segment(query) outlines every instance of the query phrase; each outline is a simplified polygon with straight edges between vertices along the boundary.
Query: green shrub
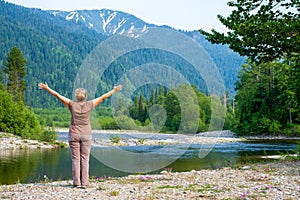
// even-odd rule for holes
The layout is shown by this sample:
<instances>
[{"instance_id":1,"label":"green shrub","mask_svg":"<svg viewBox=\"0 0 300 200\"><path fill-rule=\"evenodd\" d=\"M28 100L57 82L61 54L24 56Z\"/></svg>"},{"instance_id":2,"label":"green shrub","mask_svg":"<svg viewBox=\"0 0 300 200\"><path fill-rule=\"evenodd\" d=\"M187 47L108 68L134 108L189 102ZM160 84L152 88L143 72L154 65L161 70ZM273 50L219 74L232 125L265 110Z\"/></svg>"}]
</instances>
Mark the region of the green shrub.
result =
<instances>
[{"instance_id":1,"label":"green shrub","mask_svg":"<svg viewBox=\"0 0 300 200\"><path fill-rule=\"evenodd\" d=\"M98 117L98 121L100 125L101 128L104 129L108 129L112 130L115 129L119 129L119 127L113 117L103 116L104 117L100 116L102 117Z\"/></svg>"},{"instance_id":2,"label":"green shrub","mask_svg":"<svg viewBox=\"0 0 300 200\"><path fill-rule=\"evenodd\" d=\"M116 144L120 142L121 138L119 135L112 135L111 134L110 139L111 142Z\"/></svg>"},{"instance_id":3,"label":"green shrub","mask_svg":"<svg viewBox=\"0 0 300 200\"><path fill-rule=\"evenodd\" d=\"M282 125L276 120L272 120L270 124L269 125L268 129L269 133L277 135L281 132L281 129Z\"/></svg>"},{"instance_id":4,"label":"green shrub","mask_svg":"<svg viewBox=\"0 0 300 200\"><path fill-rule=\"evenodd\" d=\"M59 107L55 108L47 108L49 109L43 108L34 108L33 110L36 115L37 115L41 125L51 127L69 127L70 119L71 118L70 111L66 108L62 107Z\"/></svg>"},{"instance_id":5,"label":"green shrub","mask_svg":"<svg viewBox=\"0 0 300 200\"><path fill-rule=\"evenodd\" d=\"M4 132L7 132L24 137L25 138L34 138L38 137L39 132L42 130L40 126L39 122L37 118L31 110L24 105L23 104L19 104L13 101L11 97L8 93L4 91L0 91L0 130Z\"/></svg>"},{"instance_id":6,"label":"green shrub","mask_svg":"<svg viewBox=\"0 0 300 200\"><path fill-rule=\"evenodd\" d=\"M53 128L49 128L47 129L46 129L42 132L40 140L43 141L51 143L55 143L55 142L57 138L58 134Z\"/></svg>"},{"instance_id":7,"label":"green shrub","mask_svg":"<svg viewBox=\"0 0 300 200\"><path fill-rule=\"evenodd\" d=\"M22 137L23 138L44 141L51 142L56 140L56 135L52 133L48 134L48 130L44 130L41 126L38 118L31 109L27 107L23 104L14 102L11 97L6 91L0 90L0 131L14 134Z\"/></svg>"},{"instance_id":8,"label":"green shrub","mask_svg":"<svg viewBox=\"0 0 300 200\"><path fill-rule=\"evenodd\" d=\"M281 133L281 129L282 125L279 122L279 121L267 118L262 118L260 121L259 126L258 126L260 130L263 130L263 133L268 133L274 135L279 135L277 134Z\"/></svg>"},{"instance_id":9,"label":"green shrub","mask_svg":"<svg viewBox=\"0 0 300 200\"><path fill-rule=\"evenodd\" d=\"M296 136L300 137L300 124L288 124L287 126L283 131L285 135L290 136Z\"/></svg>"}]
</instances>

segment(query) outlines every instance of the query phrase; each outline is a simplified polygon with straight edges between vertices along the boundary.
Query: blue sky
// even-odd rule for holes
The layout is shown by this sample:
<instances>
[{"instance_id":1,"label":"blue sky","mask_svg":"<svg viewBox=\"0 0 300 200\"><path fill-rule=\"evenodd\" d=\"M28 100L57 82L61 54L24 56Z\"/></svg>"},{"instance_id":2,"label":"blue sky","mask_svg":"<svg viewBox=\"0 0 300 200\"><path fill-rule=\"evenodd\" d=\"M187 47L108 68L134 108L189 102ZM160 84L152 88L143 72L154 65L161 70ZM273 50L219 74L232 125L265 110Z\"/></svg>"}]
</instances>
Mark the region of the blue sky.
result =
<instances>
[{"instance_id":1,"label":"blue sky","mask_svg":"<svg viewBox=\"0 0 300 200\"><path fill-rule=\"evenodd\" d=\"M9 2L27 7L39 8L43 10L65 10L69 11L74 10L81 10L85 9L89 10L94 9L101 9L105 8L122 11L132 14L149 23L153 23L159 25L168 25L177 29L190 30L195 30L202 28L207 31L209 31L213 28L219 31L224 31L225 27L218 21L217 16L219 14L227 17L230 13L230 9L227 5L228 0L51 0L47 1L41 0L5 0Z\"/></svg>"}]
</instances>

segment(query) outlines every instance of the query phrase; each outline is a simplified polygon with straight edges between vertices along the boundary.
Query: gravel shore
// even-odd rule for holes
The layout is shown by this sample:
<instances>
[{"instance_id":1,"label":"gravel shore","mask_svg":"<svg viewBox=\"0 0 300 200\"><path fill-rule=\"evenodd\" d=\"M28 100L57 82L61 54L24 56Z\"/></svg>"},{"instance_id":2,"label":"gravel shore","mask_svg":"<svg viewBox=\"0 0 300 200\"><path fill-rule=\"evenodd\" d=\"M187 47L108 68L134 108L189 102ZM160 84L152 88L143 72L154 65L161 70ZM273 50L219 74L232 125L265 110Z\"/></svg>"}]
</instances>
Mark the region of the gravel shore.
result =
<instances>
[{"instance_id":1,"label":"gravel shore","mask_svg":"<svg viewBox=\"0 0 300 200\"><path fill-rule=\"evenodd\" d=\"M225 168L213 170L204 170L175 173L164 171L159 174L139 175L132 175L124 177L100 177L92 179L90 187L84 189L80 188L73 188L71 184L72 180L55 182L50 182L45 178L44 182L39 183L8 185L0 185L0 199L53 199L57 200L64 199L109 199L125 199L143 200L160 199L243 199L291 199L295 200L300 199L300 161L281 161L265 164L255 164L248 166L242 166L234 168Z\"/></svg>"},{"instance_id":2,"label":"gravel shore","mask_svg":"<svg viewBox=\"0 0 300 200\"><path fill-rule=\"evenodd\" d=\"M124 146L147 145L154 145L161 144L159 145L176 144L182 143L189 144L197 143L200 144L213 144L223 142L230 142L241 141L242 139L233 136L227 137L219 137L222 133L227 133L227 131L217 131L218 137L212 137L208 135L203 135L204 133L197 135L171 134L163 134L151 133L151 136L168 136L168 139L149 139L146 137L150 133L145 133L130 131L107 131L103 130L99 131L93 131L93 136L99 133L108 133L113 135L124 134L131 135L135 135L135 138L126 139L120 138L120 141L117 143L112 142L111 138L101 138L100 140L96 139L93 140L93 145L108 146ZM40 142L35 140L25 139L15 135L7 133L0 132L0 150L10 150L33 149L47 149L58 148L60 145L50 144L46 142ZM57 132L67 132L67 129L58 129ZM65 141L58 141L65 144L63 145L68 147L68 143ZM213 134L215 132L208 132L209 134Z\"/></svg>"},{"instance_id":3,"label":"gravel shore","mask_svg":"<svg viewBox=\"0 0 300 200\"><path fill-rule=\"evenodd\" d=\"M52 199L56 200L65 199L101 199L108 200L112 199L129 200L174 199L236 199L285 199L300 200L300 161L281 161L262 164L255 164L230 168L224 168L213 170L204 170L185 172L177 172L163 171L159 174L137 175L132 175L124 177L99 177L91 178L91 185L87 188L73 188L71 180L66 180L53 182L44 176L44 180L38 183L7 185L0 185L0 199L11 199L15 200L22 199ZM40 143L36 141L26 140L8 134L0 133L0 150L10 150L26 148L54 148L54 146L44 143ZM202 143L221 142L230 142L240 140L239 138L227 137L213 139L204 135L200 135L200 137L193 137L191 141L187 137L181 138L175 138L171 142L185 141L189 143L198 142ZM150 144L158 141L148 141Z\"/></svg>"},{"instance_id":4,"label":"gravel shore","mask_svg":"<svg viewBox=\"0 0 300 200\"><path fill-rule=\"evenodd\" d=\"M40 142L35 140L25 139L22 138L13 134L0 132L0 150L8 150L27 149L47 149L58 148L58 145L50 144L46 142Z\"/></svg>"}]
</instances>

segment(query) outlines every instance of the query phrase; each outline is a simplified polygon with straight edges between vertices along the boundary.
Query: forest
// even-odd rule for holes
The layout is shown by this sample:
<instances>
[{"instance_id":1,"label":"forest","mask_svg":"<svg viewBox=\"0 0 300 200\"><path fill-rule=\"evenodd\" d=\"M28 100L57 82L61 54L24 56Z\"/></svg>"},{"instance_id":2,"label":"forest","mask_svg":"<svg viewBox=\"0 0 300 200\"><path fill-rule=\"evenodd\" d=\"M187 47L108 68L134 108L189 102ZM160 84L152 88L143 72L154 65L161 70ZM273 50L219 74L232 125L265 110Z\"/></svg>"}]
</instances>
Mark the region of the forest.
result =
<instances>
[{"instance_id":1,"label":"forest","mask_svg":"<svg viewBox=\"0 0 300 200\"><path fill-rule=\"evenodd\" d=\"M228 6L234 9L228 17L218 16L220 22L228 27L229 30L226 35L213 30L209 33L203 30L199 30L202 34L206 35L208 40L213 43L220 44L228 44L231 49L248 58L247 62L243 65L238 77L236 84L236 94L234 100L236 109L235 116L236 124L233 129L240 134L254 135L261 134L269 134L278 135L283 134L292 136L299 135L300 129L299 123L300 123L300 55L300 4L298 0L270 1L255 1L244 0L236 2L229 2Z\"/></svg>"},{"instance_id":2,"label":"forest","mask_svg":"<svg viewBox=\"0 0 300 200\"><path fill-rule=\"evenodd\" d=\"M0 20L1 24L0 29L0 59L2 70L4 67L3 63L9 50L15 46L21 49L25 59L27 60L25 81L26 83L25 97L26 105L33 107L56 107L61 105L51 98L45 99L40 99L40 92L36 86L39 81L47 82L51 87L59 92L64 96L71 97L75 78L78 70L89 53L93 51L97 45L108 37L89 29L81 24L71 23L62 18L57 18L47 12L38 9L26 8L12 4L0 1ZM111 70L106 73L104 79L111 80L103 85L99 84L98 94L104 93L111 88L115 77L109 77L112 75L124 73L124 70L130 70L129 66L134 66L155 60L164 64L168 63L177 69L184 71L189 67L188 63L184 62L174 55L162 56L158 52L150 51L146 52L142 50L122 57L110 66ZM197 40L202 47L209 53L216 64L224 81L225 86L232 96L234 92L234 84L238 70L246 60L228 48L228 46L214 45L205 40L204 36L198 33ZM197 85L198 77L190 76L190 83ZM194 32L187 32L186 34L192 37L196 37ZM123 70L123 66L128 67Z\"/></svg>"},{"instance_id":3,"label":"forest","mask_svg":"<svg viewBox=\"0 0 300 200\"><path fill-rule=\"evenodd\" d=\"M295 9L299 11L299 3L294 3L271 1L263 5L244 0L237 3L230 2L229 6L236 8L228 17L218 16L220 21L229 28L228 34L198 30L208 42L217 45L219 49L212 57L218 64L226 86L235 79L235 93L226 91L223 96L216 96L209 94L202 78L196 75L189 63L174 55L158 50L146 49L131 53L116 60L105 72L97 87L96 96L108 91L124 72L128 71L135 66L156 61L162 64L167 64L179 71L183 71L191 85L182 84L173 88L166 88L159 85L148 85L138 89L126 103L122 102L117 103L117 112L110 108L110 102L106 101L103 105L96 109L92 120L93 128L114 129L138 129L144 131L173 132L201 132L216 129L210 123L222 124L224 129L233 131L240 135L277 135L300 136L300 63L299 14L294 12L282 12L273 8L281 7L287 11ZM0 29L1 99L1 112L0 131L9 132L26 137L37 135L50 130L43 127L67 127L70 119L68 108L63 108L62 104L48 94L43 93L37 89L37 83L41 81L46 82L54 89L65 96L71 97L76 74L84 58L94 49L96 45L107 37L90 30L79 24L70 24L62 19L60 20L38 9L29 9L0 1L0 21L2 25ZM239 60L229 56L222 60L217 55L227 52L228 47L240 55ZM196 100L190 97L185 99L187 105L182 105L178 96L184 91L196 94ZM232 67L240 62L240 70L236 77L231 73ZM220 116L212 120L212 108L219 111ZM212 53L213 45L204 47ZM190 121L181 120L187 115L191 117ZM227 62L222 69L220 61ZM46 135L42 134L36 138L41 138ZM260 10L256 14L252 10Z\"/></svg>"}]
</instances>

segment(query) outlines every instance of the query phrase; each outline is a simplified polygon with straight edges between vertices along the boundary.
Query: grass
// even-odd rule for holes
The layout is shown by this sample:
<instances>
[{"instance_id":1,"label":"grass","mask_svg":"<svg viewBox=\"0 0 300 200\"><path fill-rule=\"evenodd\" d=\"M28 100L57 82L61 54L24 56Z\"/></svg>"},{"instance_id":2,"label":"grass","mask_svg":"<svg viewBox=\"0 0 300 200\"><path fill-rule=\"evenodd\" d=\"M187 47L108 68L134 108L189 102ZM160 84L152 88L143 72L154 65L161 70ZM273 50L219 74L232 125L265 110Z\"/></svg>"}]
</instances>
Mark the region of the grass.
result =
<instances>
[{"instance_id":1,"label":"grass","mask_svg":"<svg viewBox=\"0 0 300 200\"><path fill-rule=\"evenodd\" d=\"M184 186L174 185L167 185L163 186L159 186L156 188L161 189L179 189L183 187Z\"/></svg>"},{"instance_id":2,"label":"grass","mask_svg":"<svg viewBox=\"0 0 300 200\"><path fill-rule=\"evenodd\" d=\"M187 191L193 191L201 193L212 191L213 192L222 192L222 190L216 189L215 186L214 186L210 184L201 185L195 184L190 184L189 186L184 189Z\"/></svg>"},{"instance_id":3,"label":"grass","mask_svg":"<svg viewBox=\"0 0 300 200\"><path fill-rule=\"evenodd\" d=\"M113 196L119 196L119 191L114 190L110 192L110 195Z\"/></svg>"},{"instance_id":4,"label":"grass","mask_svg":"<svg viewBox=\"0 0 300 200\"><path fill-rule=\"evenodd\" d=\"M146 138L139 138L138 141L139 144L144 144L146 140Z\"/></svg>"},{"instance_id":5,"label":"grass","mask_svg":"<svg viewBox=\"0 0 300 200\"><path fill-rule=\"evenodd\" d=\"M121 138L119 135L111 135L110 137L110 141L115 144L118 144L120 142Z\"/></svg>"},{"instance_id":6,"label":"grass","mask_svg":"<svg viewBox=\"0 0 300 200\"><path fill-rule=\"evenodd\" d=\"M1 195L1 199L11 199L11 197L9 196Z\"/></svg>"},{"instance_id":7,"label":"grass","mask_svg":"<svg viewBox=\"0 0 300 200\"><path fill-rule=\"evenodd\" d=\"M96 190L103 191L101 190L106 190L106 188L102 185L98 185L96 188Z\"/></svg>"},{"instance_id":8,"label":"grass","mask_svg":"<svg viewBox=\"0 0 300 200\"><path fill-rule=\"evenodd\" d=\"M69 145L68 144L62 141L55 141L54 144L55 145L59 147L60 148L65 148Z\"/></svg>"}]
</instances>

